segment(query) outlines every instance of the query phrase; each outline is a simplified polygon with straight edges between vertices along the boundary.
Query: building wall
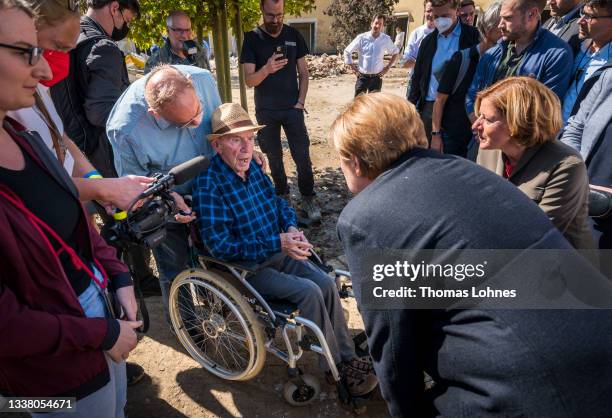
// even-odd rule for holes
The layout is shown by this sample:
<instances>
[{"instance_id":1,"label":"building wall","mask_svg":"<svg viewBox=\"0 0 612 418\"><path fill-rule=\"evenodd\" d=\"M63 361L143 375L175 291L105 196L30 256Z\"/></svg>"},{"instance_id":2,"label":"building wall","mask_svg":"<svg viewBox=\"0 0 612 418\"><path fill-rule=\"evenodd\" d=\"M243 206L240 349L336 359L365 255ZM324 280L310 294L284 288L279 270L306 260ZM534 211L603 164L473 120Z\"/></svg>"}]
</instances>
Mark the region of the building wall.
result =
<instances>
[{"instance_id":1,"label":"building wall","mask_svg":"<svg viewBox=\"0 0 612 418\"><path fill-rule=\"evenodd\" d=\"M332 18L323 13L327 8L331 2L331 0L316 0L316 9L309 13L303 13L299 16L285 16L284 22L290 24L293 22L313 22L315 26L315 44L310 53L322 54L320 53L335 53L335 49L331 44L329 40L329 34L331 31Z\"/></svg>"},{"instance_id":2,"label":"building wall","mask_svg":"<svg viewBox=\"0 0 612 418\"><path fill-rule=\"evenodd\" d=\"M311 52L318 54L323 53L336 53L329 40L329 35L332 31L331 24L333 19L322 12L329 6L331 0L316 0L316 9L310 13L304 13L300 16L285 16L285 23L290 24L293 22L312 22L315 26L315 44ZM424 20L423 11L423 0L400 0L394 9L394 15L403 16L409 15L408 32L423 24ZM475 0L478 9L484 10L494 1L492 0Z\"/></svg>"}]
</instances>

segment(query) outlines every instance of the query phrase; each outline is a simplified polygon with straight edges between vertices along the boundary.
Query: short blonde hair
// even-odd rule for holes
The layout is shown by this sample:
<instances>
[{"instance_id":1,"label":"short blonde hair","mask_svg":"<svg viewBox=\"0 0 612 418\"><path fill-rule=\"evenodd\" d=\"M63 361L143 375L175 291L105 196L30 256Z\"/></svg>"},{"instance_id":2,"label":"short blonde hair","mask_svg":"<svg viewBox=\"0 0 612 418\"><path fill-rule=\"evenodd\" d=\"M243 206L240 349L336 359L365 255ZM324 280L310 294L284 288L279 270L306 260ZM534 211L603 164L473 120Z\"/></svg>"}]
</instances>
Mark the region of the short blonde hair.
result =
<instances>
[{"instance_id":1,"label":"short blonde hair","mask_svg":"<svg viewBox=\"0 0 612 418\"><path fill-rule=\"evenodd\" d=\"M155 67L151 72L145 84L145 99L150 109L159 113L163 111L164 107L172 104L182 92L189 90L195 90L191 79L172 66L166 64Z\"/></svg>"},{"instance_id":2,"label":"short blonde hair","mask_svg":"<svg viewBox=\"0 0 612 418\"><path fill-rule=\"evenodd\" d=\"M478 93L475 104L476 115L480 116L478 110L483 99L487 99L502 115L505 119L512 139L526 147L531 147L549 141L554 140L557 134L562 127L561 106L558 96L543 84L530 77L510 77L500 81Z\"/></svg>"},{"instance_id":3,"label":"short blonde hair","mask_svg":"<svg viewBox=\"0 0 612 418\"><path fill-rule=\"evenodd\" d=\"M428 144L422 122L413 104L398 96L386 93L371 93L358 96L337 116L331 127L329 137L333 142L341 157L348 158L356 157L363 175L372 180L384 171L404 153L416 147L427 148Z\"/></svg>"}]
</instances>

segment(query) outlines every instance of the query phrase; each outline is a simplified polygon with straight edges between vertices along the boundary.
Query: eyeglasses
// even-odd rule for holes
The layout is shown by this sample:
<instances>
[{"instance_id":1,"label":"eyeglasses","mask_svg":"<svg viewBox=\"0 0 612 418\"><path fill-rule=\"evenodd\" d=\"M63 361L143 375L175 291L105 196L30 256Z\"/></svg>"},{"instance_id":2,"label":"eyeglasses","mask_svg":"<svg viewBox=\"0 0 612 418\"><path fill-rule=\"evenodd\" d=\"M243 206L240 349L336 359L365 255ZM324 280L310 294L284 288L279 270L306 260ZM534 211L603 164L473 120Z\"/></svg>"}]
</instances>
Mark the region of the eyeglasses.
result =
<instances>
[{"instance_id":1,"label":"eyeglasses","mask_svg":"<svg viewBox=\"0 0 612 418\"><path fill-rule=\"evenodd\" d=\"M6 44L0 43L0 47L16 50L20 51L25 54L27 53L29 56L28 62L31 67L37 64L43 54L44 50L43 48L35 47L21 47L13 45Z\"/></svg>"},{"instance_id":2,"label":"eyeglasses","mask_svg":"<svg viewBox=\"0 0 612 418\"><path fill-rule=\"evenodd\" d=\"M182 129L190 127L194 122L196 120L200 118L203 114L202 106L201 105L201 101L198 106L199 106L197 112L194 117L193 117L187 122L182 125L178 126L179 129Z\"/></svg>"},{"instance_id":3,"label":"eyeglasses","mask_svg":"<svg viewBox=\"0 0 612 418\"><path fill-rule=\"evenodd\" d=\"M190 34L192 29L191 28L187 29L183 29L179 28L167 27L174 32L178 33L179 35L186 34L184 35L188 35Z\"/></svg>"},{"instance_id":4,"label":"eyeglasses","mask_svg":"<svg viewBox=\"0 0 612 418\"><path fill-rule=\"evenodd\" d=\"M80 6L80 0L68 0L68 10L70 10L72 12L76 12L79 10Z\"/></svg>"},{"instance_id":5,"label":"eyeglasses","mask_svg":"<svg viewBox=\"0 0 612 418\"><path fill-rule=\"evenodd\" d=\"M580 12L580 18L585 20L585 21L590 23L593 19L601 19L612 18L612 16L596 16L592 14L588 13L585 13L582 9Z\"/></svg>"},{"instance_id":6,"label":"eyeglasses","mask_svg":"<svg viewBox=\"0 0 612 418\"><path fill-rule=\"evenodd\" d=\"M284 16L284 13L276 14L268 13L264 12L264 16L268 19L272 21L279 21L283 20Z\"/></svg>"}]
</instances>

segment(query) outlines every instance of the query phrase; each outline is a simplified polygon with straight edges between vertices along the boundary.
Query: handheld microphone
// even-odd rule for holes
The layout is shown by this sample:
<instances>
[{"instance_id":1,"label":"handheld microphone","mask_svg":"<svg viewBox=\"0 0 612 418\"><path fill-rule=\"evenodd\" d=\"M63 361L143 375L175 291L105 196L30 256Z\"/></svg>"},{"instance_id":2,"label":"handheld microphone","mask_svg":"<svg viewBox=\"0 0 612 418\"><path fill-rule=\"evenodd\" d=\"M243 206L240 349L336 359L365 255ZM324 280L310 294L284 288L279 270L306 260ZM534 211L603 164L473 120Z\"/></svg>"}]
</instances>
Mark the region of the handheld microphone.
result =
<instances>
[{"instance_id":1,"label":"handheld microphone","mask_svg":"<svg viewBox=\"0 0 612 418\"><path fill-rule=\"evenodd\" d=\"M175 185L179 185L184 183L208 168L210 162L208 158L201 156L197 157L182 163L172 168L167 175L162 177L140 195L139 199L148 197L169 189Z\"/></svg>"}]
</instances>

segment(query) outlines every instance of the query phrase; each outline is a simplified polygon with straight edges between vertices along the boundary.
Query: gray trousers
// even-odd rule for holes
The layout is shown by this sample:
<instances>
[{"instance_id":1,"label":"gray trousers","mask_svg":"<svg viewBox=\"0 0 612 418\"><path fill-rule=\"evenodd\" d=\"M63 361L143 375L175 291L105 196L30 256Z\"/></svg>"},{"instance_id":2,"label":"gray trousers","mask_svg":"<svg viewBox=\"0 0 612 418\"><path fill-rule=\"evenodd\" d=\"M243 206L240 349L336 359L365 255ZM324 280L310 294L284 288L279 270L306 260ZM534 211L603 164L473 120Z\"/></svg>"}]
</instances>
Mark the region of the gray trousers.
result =
<instances>
[{"instance_id":1,"label":"gray trousers","mask_svg":"<svg viewBox=\"0 0 612 418\"><path fill-rule=\"evenodd\" d=\"M158 269L162 300L164 317L168 325L172 325L169 314L169 294L172 283L175 277L186 268L189 268L190 256L190 251L188 243L188 238L189 232L187 227L183 224L171 222L166 225L166 237L161 245L152 250Z\"/></svg>"},{"instance_id":2,"label":"gray trousers","mask_svg":"<svg viewBox=\"0 0 612 418\"><path fill-rule=\"evenodd\" d=\"M333 279L312 263L295 260L283 254L278 254L270 265L248 278L249 283L266 299L281 299L286 300L297 305L301 316L314 322L319 326L329 346L335 364L355 358L354 345L349 333L336 286ZM321 355L319 363L324 371L328 368L326 360Z\"/></svg>"}]
</instances>

